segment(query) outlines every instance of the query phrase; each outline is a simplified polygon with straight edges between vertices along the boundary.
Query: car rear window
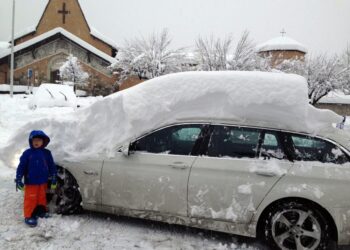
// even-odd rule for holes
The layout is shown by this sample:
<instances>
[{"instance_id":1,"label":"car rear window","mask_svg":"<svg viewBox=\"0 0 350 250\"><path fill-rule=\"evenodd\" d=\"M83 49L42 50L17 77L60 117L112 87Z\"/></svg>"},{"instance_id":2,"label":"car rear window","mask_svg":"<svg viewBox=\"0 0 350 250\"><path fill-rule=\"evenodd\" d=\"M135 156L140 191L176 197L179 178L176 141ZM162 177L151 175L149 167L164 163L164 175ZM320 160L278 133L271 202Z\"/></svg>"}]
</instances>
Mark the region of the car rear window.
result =
<instances>
[{"instance_id":1,"label":"car rear window","mask_svg":"<svg viewBox=\"0 0 350 250\"><path fill-rule=\"evenodd\" d=\"M348 156L337 146L330 142L321 139L308 136L300 135L292 135L291 137L294 147L296 158L296 160L305 161L318 161L324 163L330 163L341 164L345 163L349 161Z\"/></svg>"}]
</instances>

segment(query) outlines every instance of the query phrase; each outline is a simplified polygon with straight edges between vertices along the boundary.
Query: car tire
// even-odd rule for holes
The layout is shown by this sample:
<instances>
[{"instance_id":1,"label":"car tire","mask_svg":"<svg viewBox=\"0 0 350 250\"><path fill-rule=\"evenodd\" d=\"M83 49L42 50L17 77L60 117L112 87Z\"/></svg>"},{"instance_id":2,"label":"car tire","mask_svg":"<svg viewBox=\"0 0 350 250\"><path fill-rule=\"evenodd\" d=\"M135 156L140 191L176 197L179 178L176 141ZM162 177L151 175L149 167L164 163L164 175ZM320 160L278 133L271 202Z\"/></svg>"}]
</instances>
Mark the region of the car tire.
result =
<instances>
[{"instance_id":1,"label":"car tire","mask_svg":"<svg viewBox=\"0 0 350 250\"><path fill-rule=\"evenodd\" d=\"M83 210L81 204L82 200L81 196L77 182L73 176L69 172L62 168L58 168L57 179L57 188L52 192L48 194L48 205L50 210L56 213L66 215L79 213Z\"/></svg>"},{"instance_id":2,"label":"car tire","mask_svg":"<svg viewBox=\"0 0 350 250\"><path fill-rule=\"evenodd\" d=\"M258 233L259 238L271 249L292 250L297 250L301 249L306 250L335 249L334 246L335 245L330 234L330 228L329 223L323 213L314 204L305 202L305 203L292 201L288 202L285 202L274 205L267 211L259 224Z\"/></svg>"}]
</instances>

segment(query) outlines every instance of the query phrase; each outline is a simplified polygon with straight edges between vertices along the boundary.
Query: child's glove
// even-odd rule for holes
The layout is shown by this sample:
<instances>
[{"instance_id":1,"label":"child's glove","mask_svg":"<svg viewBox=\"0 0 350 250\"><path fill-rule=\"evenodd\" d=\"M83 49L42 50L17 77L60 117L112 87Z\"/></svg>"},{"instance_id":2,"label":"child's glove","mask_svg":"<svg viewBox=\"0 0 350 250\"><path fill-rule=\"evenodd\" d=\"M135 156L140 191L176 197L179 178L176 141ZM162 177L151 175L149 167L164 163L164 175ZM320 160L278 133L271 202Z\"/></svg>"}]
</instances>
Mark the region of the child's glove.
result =
<instances>
[{"instance_id":1,"label":"child's glove","mask_svg":"<svg viewBox=\"0 0 350 250\"><path fill-rule=\"evenodd\" d=\"M51 188L51 190L55 190L57 187L57 181L56 176L53 176L51 180L50 190Z\"/></svg>"},{"instance_id":2,"label":"child's glove","mask_svg":"<svg viewBox=\"0 0 350 250\"><path fill-rule=\"evenodd\" d=\"M16 189L22 191L24 191L24 185L22 181L23 180L16 180Z\"/></svg>"},{"instance_id":3,"label":"child's glove","mask_svg":"<svg viewBox=\"0 0 350 250\"><path fill-rule=\"evenodd\" d=\"M51 190L55 190L57 188L57 184L56 183L54 184L52 183L50 187Z\"/></svg>"}]
</instances>

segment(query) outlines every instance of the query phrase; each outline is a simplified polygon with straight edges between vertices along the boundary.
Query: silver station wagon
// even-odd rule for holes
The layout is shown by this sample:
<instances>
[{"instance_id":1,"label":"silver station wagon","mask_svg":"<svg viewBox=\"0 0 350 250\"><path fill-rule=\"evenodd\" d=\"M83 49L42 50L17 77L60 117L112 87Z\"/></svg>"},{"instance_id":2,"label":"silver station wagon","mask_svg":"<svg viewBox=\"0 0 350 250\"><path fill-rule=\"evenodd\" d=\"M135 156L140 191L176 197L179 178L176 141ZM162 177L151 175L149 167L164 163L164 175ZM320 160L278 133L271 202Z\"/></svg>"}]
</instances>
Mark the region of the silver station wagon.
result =
<instances>
[{"instance_id":1,"label":"silver station wagon","mask_svg":"<svg viewBox=\"0 0 350 250\"><path fill-rule=\"evenodd\" d=\"M237 121L205 119L195 120L189 119L163 126L144 134L138 135L132 140L118 147L114 156L91 159L75 162L59 162L59 187L51 202L59 213L68 214L84 209L190 226L252 237L259 237L272 249L331 249L337 245L350 245L350 158L349 135L338 129L332 127L313 135L302 131L293 131L277 129L272 126L260 127Z\"/></svg>"}]
</instances>

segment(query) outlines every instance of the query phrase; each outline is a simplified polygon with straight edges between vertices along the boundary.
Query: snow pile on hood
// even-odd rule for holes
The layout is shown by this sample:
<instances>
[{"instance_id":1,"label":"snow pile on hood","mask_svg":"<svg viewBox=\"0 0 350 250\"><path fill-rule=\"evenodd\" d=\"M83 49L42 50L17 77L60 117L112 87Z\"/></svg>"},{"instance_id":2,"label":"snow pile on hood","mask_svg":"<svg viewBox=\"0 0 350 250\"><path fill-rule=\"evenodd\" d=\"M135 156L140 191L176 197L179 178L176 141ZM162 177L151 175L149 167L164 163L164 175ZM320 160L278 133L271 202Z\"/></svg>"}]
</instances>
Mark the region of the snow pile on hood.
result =
<instances>
[{"instance_id":1,"label":"snow pile on hood","mask_svg":"<svg viewBox=\"0 0 350 250\"><path fill-rule=\"evenodd\" d=\"M113 154L119 146L149 131L164 125L184 120L203 120L218 119L232 123L271 127L310 132L314 132L314 128L319 129L341 121L341 117L330 111L321 111L311 107L308 103L307 88L306 80L301 76L278 73L248 72L186 72L184 73L172 74L153 79L126 90L116 93L96 102L92 105L73 114L53 119L44 119L26 125L18 130L5 148L1 156L6 163L11 163L16 153L20 153L25 147L25 139L31 130L37 129L44 130L51 138L50 146L57 160L64 159L72 160L78 158L95 157L101 154Z\"/></svg>"},{"instance_id":2,"label":"snow pile on hood","mask_svg":"<svg viewBox=\"0 0 350 250\"><path fill-rule=\"evenodd\" d=\"M39 88L35 92L32 98L29 103L29 108L33 109L37 108L48 107L70 107L77 108L77 99L72 86L65 85L59 84L52 84L46 83L48 84L41 84Z\"/></svg>"}]
</instances>

